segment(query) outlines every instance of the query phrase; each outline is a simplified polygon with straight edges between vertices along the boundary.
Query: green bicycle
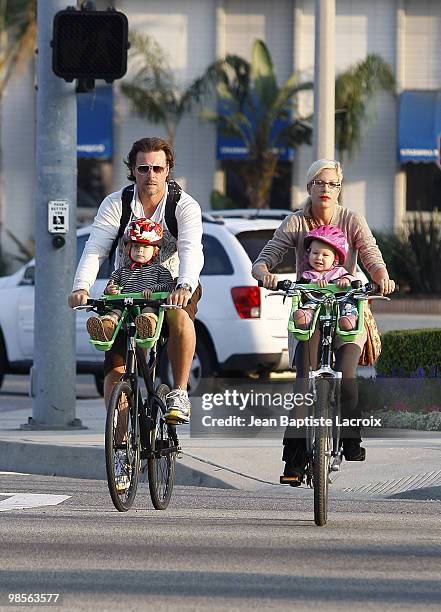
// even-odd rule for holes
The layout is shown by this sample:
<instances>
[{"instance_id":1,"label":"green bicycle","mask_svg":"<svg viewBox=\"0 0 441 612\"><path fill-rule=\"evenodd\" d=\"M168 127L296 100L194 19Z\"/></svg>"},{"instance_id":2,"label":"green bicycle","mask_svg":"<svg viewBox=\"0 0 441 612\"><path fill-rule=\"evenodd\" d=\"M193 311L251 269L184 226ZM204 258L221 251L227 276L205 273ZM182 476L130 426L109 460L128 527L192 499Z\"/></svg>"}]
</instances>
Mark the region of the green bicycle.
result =
<instances>
[{"instance_id":1,"label":"green bicycle","mask_svg":"<svg viewBox=\"0 0 441 612\"><path fill-rule=\"evenodd\" d=\"M336 334L346 341L353 341L357 335L364 331L364 302L369 299L390 299L379 295L372 295L378 292L378 287L373 283L367 283L364 287L360 281L353 281L350 288L342 289L330 284L323 288L315 284L302 284L286 280L278 281L277 290L282 293L273 293L269 295L282 295L292 298L291 313L287 329L300 341L308 341L316 329L320 330L318 368L309 372L309 391L313 398L308 417L311 424L306 427L306 447L308 462L306 469L306 484L314 489L314 520L317 526L324 526L327 522L330 473L339 469L343 456L342 441L340 435L339 421L341 416L340 405L342 373L334 369L333 339ZM348 331L341 330L338 323L340 315L340 306L349 299L357 300L358 320L356 329ZM293 313L300 307L302 298L317 305L311 325L308 329L296 328Z\"/></svg>"}]
</instances>

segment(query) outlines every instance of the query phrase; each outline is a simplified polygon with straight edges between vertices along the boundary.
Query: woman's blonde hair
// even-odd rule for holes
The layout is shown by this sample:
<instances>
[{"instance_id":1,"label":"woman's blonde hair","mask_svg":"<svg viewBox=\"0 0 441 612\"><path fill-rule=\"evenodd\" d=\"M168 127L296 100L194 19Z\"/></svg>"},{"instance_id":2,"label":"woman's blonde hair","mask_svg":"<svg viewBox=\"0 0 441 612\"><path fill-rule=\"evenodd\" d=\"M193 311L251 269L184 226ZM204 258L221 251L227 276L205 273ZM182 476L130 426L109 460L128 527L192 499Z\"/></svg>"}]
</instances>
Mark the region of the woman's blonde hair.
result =
<instances>
[{"instance_id":1,"label":"woman's blonde hair","mask_svg":"<svg viewBox=\"0 0 441 612\"><path fill-rule=\"evenodd\" d=\"M343 173L341 165L338 161L327 159L321 159L312 163L307 172L306 177L306 182L308 186L309 186L315 177L324 169L328 169L335 170L337 177L338 182L341 183L343 179Z\"/></svg>"}]
</instances>

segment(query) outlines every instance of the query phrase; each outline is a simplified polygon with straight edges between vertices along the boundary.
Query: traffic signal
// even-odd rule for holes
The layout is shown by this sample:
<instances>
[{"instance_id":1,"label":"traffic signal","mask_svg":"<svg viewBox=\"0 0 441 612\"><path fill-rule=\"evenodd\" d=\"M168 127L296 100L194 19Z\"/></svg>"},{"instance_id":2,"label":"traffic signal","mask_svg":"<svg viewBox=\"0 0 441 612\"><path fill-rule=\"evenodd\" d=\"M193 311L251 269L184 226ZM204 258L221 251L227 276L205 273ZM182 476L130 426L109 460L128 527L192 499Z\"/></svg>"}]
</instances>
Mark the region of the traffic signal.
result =
<instances>
[{"instance_id":1,"label":"traffic signal","mask_svg":"<svg viewBox=\"0 0 441 612\"><path fill-rule=\"evenodd\" d=\"M76 10L72 8L58 12L54 17L52 46L53 50L53 70L56 75L70 81L77 79L102 79L108 82L121 78L126 72L127 68L128 32L128 21L126 15L112 9L104 11L86 10Z\"/></svg>"}]
</instances>

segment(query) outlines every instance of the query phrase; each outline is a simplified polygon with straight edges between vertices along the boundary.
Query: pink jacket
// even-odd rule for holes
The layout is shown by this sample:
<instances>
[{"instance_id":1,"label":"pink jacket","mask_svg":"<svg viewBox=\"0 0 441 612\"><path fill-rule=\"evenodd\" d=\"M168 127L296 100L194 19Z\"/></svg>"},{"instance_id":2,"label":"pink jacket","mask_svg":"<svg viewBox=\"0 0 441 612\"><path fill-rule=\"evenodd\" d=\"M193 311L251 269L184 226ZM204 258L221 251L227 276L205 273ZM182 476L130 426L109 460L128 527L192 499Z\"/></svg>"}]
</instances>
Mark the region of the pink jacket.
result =
<instances>
[{"instance_id":1,"label":"pink jacket","mask_svg":"<svg viewBox=\"0 0 441 612\"><path fill-rule=\"evenodd\" d=\"M347 270L342 266L337 266L325 272L320 272L313 269L306 270L302 274L302 279L305 279L306 281L315 283L322 279L328 282L330 282L342 277L346 276L350 281L357 280L356 277L349 274Z\"/></svg>"}]
</instances>

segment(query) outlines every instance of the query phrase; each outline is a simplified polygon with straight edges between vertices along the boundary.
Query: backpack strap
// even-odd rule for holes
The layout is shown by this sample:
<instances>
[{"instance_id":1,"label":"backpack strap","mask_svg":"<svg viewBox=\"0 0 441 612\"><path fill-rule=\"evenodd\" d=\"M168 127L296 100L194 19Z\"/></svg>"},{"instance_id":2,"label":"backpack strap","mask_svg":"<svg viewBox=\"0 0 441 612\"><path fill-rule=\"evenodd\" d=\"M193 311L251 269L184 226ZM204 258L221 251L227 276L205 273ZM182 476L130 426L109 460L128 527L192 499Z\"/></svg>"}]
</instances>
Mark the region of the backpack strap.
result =
<instances>
[{"instance_id":1,"label":"backpack strap","mask_svg":"<svg viewBox=\"0 0 441 612\"><path fill-rule=\"evenodd\" d=\"M165 208L165 221L171 234L177 239L178 235L178 229L176 217L176 207L182 193L182 188L173 180L168 181L168 193ZM134 193L134 185L132 184L125 187L122 192L122 211L118 233L112 244L109 254L109 259L112 259L120 240L124 233L129 221L131 213L131 204Z\"/></svg>"},{"instance_id":2,"label":"backpack strap","mask_svg":"<svg viewBox=\"0 0 441 612\"><path fill-rule=\"evenodd\" d=\"M118 233L112 244L109 254L109 260L111 260L117 248L119 242L124 233L129 221L131 213L131 203L133 198L134 192L134 185L132 184L125 187L122 192L122 211Z\"/></svg>"},{"instance_id":3,"label":"backpack strap","mask_svg":"<svg viewBox=\"0 0 441 612\"><path fill-rule=\"evenodd\" d=\"M178 229L176 217L176 206L180 199L182 193L182 189L178 183L171 179L168 183L168 194L166 203L165 208L165 221L169 230L173 237L177 239L178 235Z\"/></svg>"}]
</instances>

